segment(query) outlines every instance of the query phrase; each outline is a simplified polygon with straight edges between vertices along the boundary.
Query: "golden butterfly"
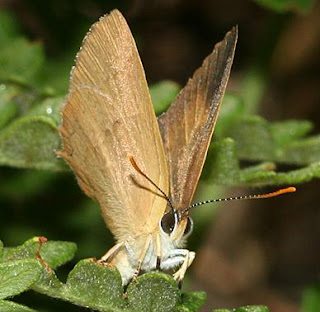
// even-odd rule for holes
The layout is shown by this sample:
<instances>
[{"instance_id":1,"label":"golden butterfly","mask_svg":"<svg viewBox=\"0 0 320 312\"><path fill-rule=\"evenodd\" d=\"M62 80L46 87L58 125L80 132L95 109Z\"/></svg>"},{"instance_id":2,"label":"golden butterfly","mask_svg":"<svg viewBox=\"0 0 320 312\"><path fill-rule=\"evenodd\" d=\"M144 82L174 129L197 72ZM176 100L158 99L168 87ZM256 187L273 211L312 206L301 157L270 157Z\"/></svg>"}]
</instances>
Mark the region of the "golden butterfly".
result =
<instances>
[{"instance_id":1,"label":"golden butterfly","mask_svg":"<svg viewBox=\"0 0 320 312\"><path fill-rule=\"evenodd\" d=\"M119 11L114 10L94 24L85 38L71 74L69 92L62 110L62 124L59 130L62 138L62 150L56 153L63 157L74 171L80 186L85 193L99 203L104 220L116 239L116 244L100 260L115 265L120 272L124 286L141 271L178 269L173 275L177 281L181 281L195 257L195 253L184 248L187 236L192 232L192 221L189 215L189 207L199 180L220 108L232 65L237 39L237 27L233 28L214 49L179 94L166 113L156 118L143 69L136 45L126 21Z\"/></svg>"}]
</instances>

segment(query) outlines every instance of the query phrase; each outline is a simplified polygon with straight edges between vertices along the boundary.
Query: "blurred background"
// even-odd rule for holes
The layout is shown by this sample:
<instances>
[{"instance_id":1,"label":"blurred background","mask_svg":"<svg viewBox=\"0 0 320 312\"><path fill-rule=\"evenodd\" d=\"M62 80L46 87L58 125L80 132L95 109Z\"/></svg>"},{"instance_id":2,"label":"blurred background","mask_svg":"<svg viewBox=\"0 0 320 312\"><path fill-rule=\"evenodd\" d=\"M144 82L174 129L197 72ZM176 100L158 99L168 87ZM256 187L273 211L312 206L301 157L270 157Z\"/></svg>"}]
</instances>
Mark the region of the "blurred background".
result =
<instances>
[{"instance_id":1,"label":"blurred background","mask_svg":"<svg viewBox=\"0 0 320 312\"><path fill-rule=\"evenodd\" d=\"M1 34L8 25L7 20L14 21L10 27L23 38L43 47L44 57L42 79L62 97L68 90L68 75L82 40L89 28L101 16L116 7L125 15L136 40L149 84L154 84L164 80L171 80L183 86L204 58L234 25L239 25L239 39L227 93L242 99L247 113L261 116L269 122L297 119L309 121L309 134L319 141L320 117L320 2L306 0L236 0L215 1L175 0L123 1L81 0L75 1L1 0L0 11L5 13L6 20L0 20ZM184 291L205 290L208 297L204 311L222 307L229 308L250 304L266 304L272 312L320 311L320 296L318 288L320 268L320 232L319 181L311 176L298 186L298 193L268 200L228 203L221 205L208 205L193 212L196 227L187 247L198 254L187 274ZM15 246L34 236L42 235L51 240L63 240L77 242L78 250L74 262L64 266L60 273L62 280L80 258L102 256L113 245L113 240L100 215L99 208L81 192L71 172L27 169L3 166L0 170L0 238L6 246ZM237 185L224 188L207 165L204 179L200 183L196 198L200 200L220 196L233 196L274 190L272 187L249 188ZM43 311L85 311L85 309L57 301L29 292L14 299ZM277 164L277 171L288 172L308 163L290 163L290 159ZM242 168L260 163L261 159L239 157ZM15 118L22 114L24 98L20 98ZM319 156L319 144L309 150Z\"/></svg>"}]
</instances>

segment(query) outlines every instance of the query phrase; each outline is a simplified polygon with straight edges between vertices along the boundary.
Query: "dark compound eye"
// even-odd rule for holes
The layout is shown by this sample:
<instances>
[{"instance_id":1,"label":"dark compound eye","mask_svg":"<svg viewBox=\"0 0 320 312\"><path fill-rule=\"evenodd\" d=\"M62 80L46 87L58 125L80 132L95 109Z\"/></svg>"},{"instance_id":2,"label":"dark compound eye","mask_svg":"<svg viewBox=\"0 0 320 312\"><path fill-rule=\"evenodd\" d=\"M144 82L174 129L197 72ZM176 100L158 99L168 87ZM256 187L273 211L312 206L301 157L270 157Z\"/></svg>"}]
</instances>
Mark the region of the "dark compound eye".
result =
<instances>
[{"instance_id":1,"label":"dark compound eye","mask_svg":"<svg viewBox=\"0 0 320 312\"><path fill-rule=\"evenodd\" d=\"M172 233L175 228L177 224L177 216L175 213L169 212L169 213L164 214L160 222L160 226L163 232L169 235Z\"/></svg>"},{"instance_id":2,"label":"dark compound eye","mask_svg":"<svg viewBox=\"0 0 320 312\"><path fill-rule=\"evenodd\" d=\"M187 224L183 235L186 237L187 237L192 233L193 229L193 221L190 216L189 218L188 216Z\"/></svg>"}]
</instances>

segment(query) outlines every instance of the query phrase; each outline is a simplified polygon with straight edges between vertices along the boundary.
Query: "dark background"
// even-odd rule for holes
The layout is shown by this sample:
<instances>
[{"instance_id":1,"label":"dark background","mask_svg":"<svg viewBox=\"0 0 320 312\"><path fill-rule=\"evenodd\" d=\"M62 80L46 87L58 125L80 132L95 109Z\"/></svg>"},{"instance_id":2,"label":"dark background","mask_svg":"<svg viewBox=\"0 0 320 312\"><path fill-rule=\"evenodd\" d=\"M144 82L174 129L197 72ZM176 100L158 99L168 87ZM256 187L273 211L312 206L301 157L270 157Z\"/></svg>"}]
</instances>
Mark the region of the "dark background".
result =
<instances>
[{"instance_id":1,"label":"dark background","mask_svg":"<svg viewBox=\"0 0 320 312\"><path fill-rule=\"evenodd\" d=\"M214 46L233 25L239 25L239 40L228 90L236 92L241 80L252 66L257 66L265 72L265 89L259 113L270 121L289 119L309 119L315 124L314 134L320 131L320 5L316 2L312 10L304 14L294 9L279 13L260 6L253 1L196 1L192 0L110 1L52 1L1 1L0 8L11 11L18 21L23 35L33 41L42 41L48 59L65 62L68 72L83 37L93 22L114 8L121 10L128 22L136 39L149 84L168 78L183 85ZM247 304L266 304L274 312L298 312L304 290L319 281L319 232L320 218L318 206L319 180L299 186L297 194L263 201L229 203L218 210L210 207L212 222L205 227L196 229L188 247L197 252L196 260L188 272L185 290L206 290L208 297L207 304L203 311L221 307L229 308ZM52 240L67 240L76 242L79 249L75 261L83 257L100 256L112 245L112 239L99 215L99 210L80 191L73 176L67 173L47 173L1 167L0 183L6 191L1 190L0 235L6 246L18 245L32 236L43 235ZM14 299L45 311L81 311L85 309L51 300L40 295L29 293ZM249 192L242 188L229 188L223 193L232 196ZM37 180L38 186L25 191L29 181ZM62 278L72 267L72 263L60 273ZM280 166L280 170L288 169Z\"/></svg>"}]
</instances>

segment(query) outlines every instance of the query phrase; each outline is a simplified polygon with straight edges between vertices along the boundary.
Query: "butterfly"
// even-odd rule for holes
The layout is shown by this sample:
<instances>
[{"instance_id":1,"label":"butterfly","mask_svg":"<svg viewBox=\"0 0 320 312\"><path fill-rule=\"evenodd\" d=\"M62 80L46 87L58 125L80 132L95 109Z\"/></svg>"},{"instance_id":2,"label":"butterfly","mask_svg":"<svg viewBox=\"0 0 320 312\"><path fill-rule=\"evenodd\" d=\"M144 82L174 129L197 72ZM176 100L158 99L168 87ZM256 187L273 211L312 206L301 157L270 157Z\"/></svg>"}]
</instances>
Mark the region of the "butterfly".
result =
<instances>
[{"instance_id":1,"label":"butterfly","mask_svg":"<svg viewBox=\"0 0 320 312\"><path fill-rule=\"evenodd\" d=\"M157 118L154 111L144 71L134 39L124 18L118 10L114 10L93 25L84 40L71 73L69 92L61 110L62 123L59 129L62 141L62 149L56 153L63 157L75 173L78 183L84 193L99 203L104 221L115 237L116 243L100 260L115 265L120 272L124 286L141 271L177 269L173 276L179 282L183 280L185 274L195 257L195 253L184 248L193 226L188 210L199 180L229 77L234 56L238 33L237 26L227 33L223 40L215 46L213 52L205 59L165 113Z\"/></svg>"}]
</instances>

